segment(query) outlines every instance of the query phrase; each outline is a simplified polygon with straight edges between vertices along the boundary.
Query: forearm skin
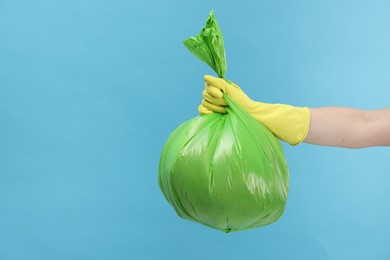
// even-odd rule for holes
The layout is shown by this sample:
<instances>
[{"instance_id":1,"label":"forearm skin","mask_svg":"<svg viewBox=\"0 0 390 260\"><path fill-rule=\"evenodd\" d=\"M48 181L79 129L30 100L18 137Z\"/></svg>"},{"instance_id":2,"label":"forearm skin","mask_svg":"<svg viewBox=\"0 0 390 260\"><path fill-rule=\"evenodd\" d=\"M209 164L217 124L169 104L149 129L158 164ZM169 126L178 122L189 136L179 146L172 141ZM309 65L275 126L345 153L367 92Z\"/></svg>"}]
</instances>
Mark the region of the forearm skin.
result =
<instances>
[{"instance_id":1,"label":"forearm skin","mask_svg":"<svg viewBox=\"0 0 390 260\"><path fill-rule=\"evenodd\" d=\"M364 110L341 107L325 107L321 108L310 108L310 124L308 133L304 141L306 143L319 145L343 147L348 148L361 148L375 146L390 146L390 108L378 110Z\"/></svg>"}]
</instances>

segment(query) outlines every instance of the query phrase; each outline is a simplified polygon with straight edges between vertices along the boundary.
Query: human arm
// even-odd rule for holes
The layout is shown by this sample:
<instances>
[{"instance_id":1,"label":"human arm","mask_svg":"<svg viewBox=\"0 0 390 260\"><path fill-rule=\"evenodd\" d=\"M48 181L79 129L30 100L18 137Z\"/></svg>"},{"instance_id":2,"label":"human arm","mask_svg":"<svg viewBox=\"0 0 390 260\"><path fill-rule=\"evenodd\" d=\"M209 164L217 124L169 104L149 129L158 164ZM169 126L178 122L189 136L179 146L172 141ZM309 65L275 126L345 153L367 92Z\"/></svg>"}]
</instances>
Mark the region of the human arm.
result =
<instances>
[{"instance_id":1,"label":"human arm","mask_svg":"<svg viewBox=\"0 0 390 260\"><path fill-rule=\"evenodd\" d=\"M310 108L310 124L308 132L303 142L311 144L352 148L361 148L375 146L390 146L390 108L375 110L364 110L342 107L324 107L320 108Z\"/></svg>"},{"instance_id":2,"label":"human arm","mask_svg":"<svg viewBox=\"0 0 390 260\"><path fill-rule=\"evenodd\" d=\"M333 146L353 148L357 148L373 146L386 146L390 145L390 109L374 110L362 110L340 107L331 107L317 108L297 107L281 104L268 104L251 100L237 85L228 83L222 79L217 78L210 76L205 76L206 86L203 95L204 99L199 107L199 113L204 114L215 112L225 113L226 102L224 101L222 92L226 94L239 104L250 114L257 120L264 124L277 137L293 145L296 145L302 142L319 145Z\"/></svg>"}]
</instances>

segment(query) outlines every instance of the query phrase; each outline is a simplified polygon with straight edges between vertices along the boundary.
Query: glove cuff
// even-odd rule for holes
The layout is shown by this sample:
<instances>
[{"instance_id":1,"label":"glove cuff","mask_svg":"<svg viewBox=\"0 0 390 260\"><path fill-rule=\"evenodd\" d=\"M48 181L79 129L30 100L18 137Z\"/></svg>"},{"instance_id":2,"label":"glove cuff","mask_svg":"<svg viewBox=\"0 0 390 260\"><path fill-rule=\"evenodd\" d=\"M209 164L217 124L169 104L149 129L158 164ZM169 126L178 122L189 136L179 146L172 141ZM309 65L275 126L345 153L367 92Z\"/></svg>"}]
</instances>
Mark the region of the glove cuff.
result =
<instances>
[{"instance_id":1,"label":"glove cuff","mask_svg":"<svg viewBox=\"0 0 390 260\"><path fill-rule=\"evenodd\" d=\"M264 124L275 136L284 141L285 141L294 146L300 144L307 136L310 124L310 110L306 107L297 107L281 104L269 104L258 102L254 102L249 106L247 108L247 112L253 116L257 120Z\"/></svg>"},{"instance_id":2,"label":"glove cuff","mask_svg":"<svg viewBox=\"0 0 390 260\"><path fill-rule=\"evenodd\" d=\"M299 109L300 117L297 121L295 126L296 130L296 136L292 137L289 143L294 146L299 144L303 142L305 139L308 133L310 126L310 109L307 107L300 107L302 108L297 108L295 109Z\"/></svg>"}]
</instances>

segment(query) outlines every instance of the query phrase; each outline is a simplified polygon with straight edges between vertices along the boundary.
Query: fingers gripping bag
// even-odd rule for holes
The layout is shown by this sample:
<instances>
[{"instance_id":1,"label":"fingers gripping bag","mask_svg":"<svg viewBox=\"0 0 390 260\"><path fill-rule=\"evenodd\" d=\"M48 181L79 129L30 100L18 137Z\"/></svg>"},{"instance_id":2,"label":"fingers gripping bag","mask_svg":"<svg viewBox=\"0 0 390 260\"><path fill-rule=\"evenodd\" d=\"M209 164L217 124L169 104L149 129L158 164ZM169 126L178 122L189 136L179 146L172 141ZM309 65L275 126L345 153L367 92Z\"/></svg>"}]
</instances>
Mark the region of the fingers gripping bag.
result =
<instances>
[{"instance_id":1,"label":"fingers gripping bag","mask_svg":"<svg viewBox=\"0 0 390 260\"><path fill-rule=\"evenodd\" d=\"M163 148L160 159L158 180L161 191L180 217L226 232L230 232L254 228L274 223L282 214L286 204L289 180L289 172L282 148L279 142L268 129L248 114L243 108L228 97L223 95L228 105L226 114L216 113L196 117L184 123L172 132ZM212 10L205 26L199 34L184 41L185 46L195 55L210 66L222 79L226 71L226 62L223 37Z\"/></svg>"}]
</instances>

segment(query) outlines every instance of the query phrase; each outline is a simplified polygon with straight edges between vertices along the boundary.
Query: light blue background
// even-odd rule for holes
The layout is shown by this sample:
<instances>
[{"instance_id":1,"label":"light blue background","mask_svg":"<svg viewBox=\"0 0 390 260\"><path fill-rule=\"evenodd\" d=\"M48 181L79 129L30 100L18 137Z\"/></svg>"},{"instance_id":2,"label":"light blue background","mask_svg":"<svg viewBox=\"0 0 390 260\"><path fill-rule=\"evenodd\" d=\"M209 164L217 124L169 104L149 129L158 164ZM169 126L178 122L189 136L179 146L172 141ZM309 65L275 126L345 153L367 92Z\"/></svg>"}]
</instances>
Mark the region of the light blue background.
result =
<instances>
[{"instance_id":1,"label":"light blue background","mask_svg":"<svg viewBox=\"0 0 390 260\"><path fill-rule=\"evenodd\" d=\"M179 124L196 116L203 88L203 75L212 71L187 51L182 44L183 39L198 33L205 23L209 11L213 6L225 37L228 66L227 77L239 84L253 99L312 107L337 105L368 109L389 107L390 89L390 1L308 1L168 1L82 0L54 1L0 0L0 260L139 259L342 259L390 259L390 148L374 148L355 150L305 145L284 146L291 173L289 200L284 214L279 221L269 226L252 230L227 234L179 218L160 192L157 182L159 154L168 136Z\"/></svg>"}]
</instances>

